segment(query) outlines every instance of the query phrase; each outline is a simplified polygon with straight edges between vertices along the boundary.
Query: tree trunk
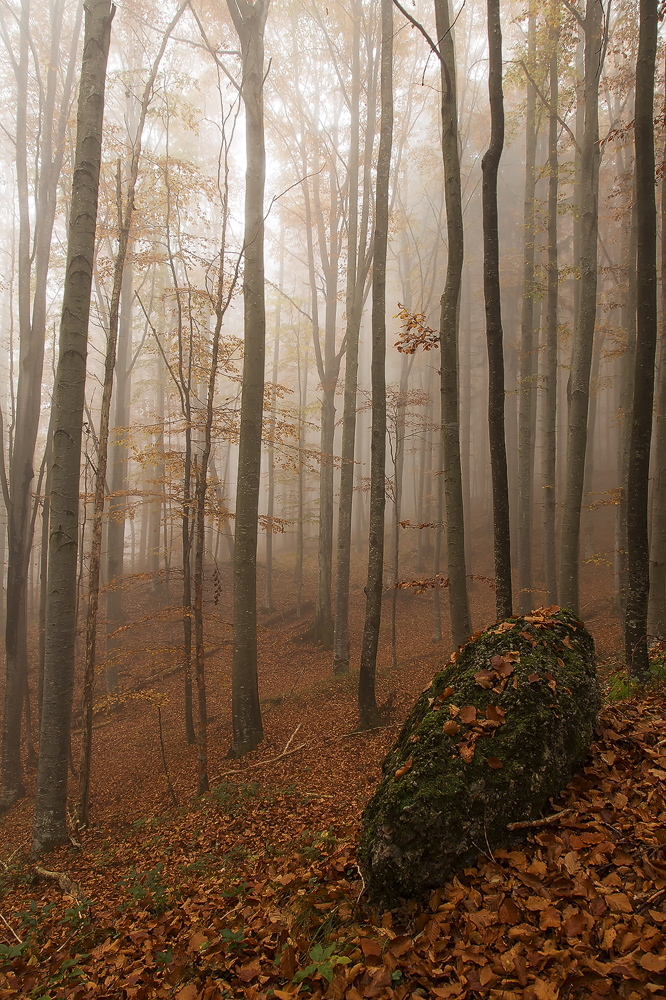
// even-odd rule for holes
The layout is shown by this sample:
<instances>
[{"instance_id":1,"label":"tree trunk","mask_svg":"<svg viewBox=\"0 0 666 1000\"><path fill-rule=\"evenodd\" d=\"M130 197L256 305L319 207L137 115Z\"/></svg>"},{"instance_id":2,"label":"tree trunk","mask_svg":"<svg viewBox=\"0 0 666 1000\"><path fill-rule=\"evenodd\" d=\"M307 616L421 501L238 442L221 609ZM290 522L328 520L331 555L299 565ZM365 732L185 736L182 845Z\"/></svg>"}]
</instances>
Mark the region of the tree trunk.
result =
<instances>
[{"instance_id":1,"label":"tree trunk","mask_svg":"<svg viewBox=\"0 0 666 1000\"><path fill-rule=\"evenodd\" d=\"M267 506L268 526L266 532L266 560L264 606L264 610L268 612L273 610L272 584L273 580L273 531L272 522L274 515L275 477L275 445L277 402L277 393L276 386L278 378L281 312L281 302L282 296L278 293L276 306L274 344L272 368L272 394L268 438L267 460L268 464L268 493ZM284 235L280 243L280 268L279 283L282 290L284 278Z\"/></svg>"},{"instance_id":2,"label":"tree trunk","mask_svg":"<svg viewBox=\"0 0 666 1000\"><path fill-rule=\"evenodd\" d=\"M625 622L625 654L629 676L642 681L648 680L649 672L647 628L649 581L648 495L654 388L654 370L657 330L656 220L654 132L654 82L657 44L658 16L658 0L640 0L639 42L636 73L635 126L635 166L637 213L637 330L631 434L627 491L627 539L629 584Z\"/></svg>"},{"instance_id":3,"label":"tree trunk","mask_svg":"<svg viewBox=\"0 0 666 1000\"><path fill-rule=\"evenodd\" d=\"M106 594L106 656L105 669L107 694L115 691L118 685L118 655L119 639L114 633L123 623L122 579L124 571L125 521L128 462L127 433L130 422L129 411L131 388L132 324L131 320L133 291L132 264L128 259L123 272L120 305L115 383L114 431L110 457L108 522L107 529L107 557L106 578L109 585Z\"/></svg>"},{"instance_id":4,"label":"tree trunk","mask_svg":"<svg viewBox=\"0 0 666 1000\"><path fill-rule=\"evenodd\" d=\"M561 536L560 599L562 605L577 614L579 610L579 559L581 510L584 478L591 363L596 316L599 162L598 93L604 53L602 0L588 0L584 22L585 38L585 112L584 135L581 160L581 203L580 304L578 322L574 335L568 395L569 404L568 421L566 479Z\"/></svg>"},{"instance_id":5,"label":"tree trunk","mask_svg":"<svg viewBox=\"0 0 666 1000\"><path fill-rule=\"evenodd\" d=\"M533 402L536 394L536 353L534 340L535 228L536 150L537 146L536 89L529 79L527 85L525 175L523 223L523 275L520 354L518 473L518 555L519 611L524 614L532 608L533 567L532 562L533 536L533 491L535 435ZM537 42L536 33L536 10L533 2L529 7L527 63L531 75L535 72Z\"/></svg>"},{"instance_id":6,"label":"tree trunk","mask_svg":"<svg viewBox=\"0 0 666 1000\"><path fill-rule=\"evenodd\" d=\"M87 0L84 44L77 119L77 135L68 236L68 248L59 345L59 357L54 394L53 444L44 676L44 692L40 733L40 747L32 841L33 853L40 853L68 840L66 813L76 629L76 592L80 464L89 318L101 156L105 82L112 16L110 0Z\"/></svg>"},{"instance_id":7,"label":"tree trunk","mask_svg":"<svg viewBox=\"0 0 666 1000\"><path fill-rule=\"evenodd\" d=\"M230 756L240 757L256 748L264 737L258 692L256 578L257 522L260 483L265 351L264 252L264 212L265 160L263 106L264 58L263 39L269 0L226 0L241 43L243 72L242 93L246 114L246 167L244 261L244 334L245 338L237 482L234 575L232 695L233 740Z\"/></svg>"},{"instance_id":8,"label":"tree trunk","mask_svg":"<svg viewBox=\"0 0 666 1000\"><path fill-rule=\"evenodd\" d=\"M491 125L490 145L482 160L483 181L482 186L484 254L484 289L487 345L489 366L488 411L493 502L494 552L496 592L496 609L498 620L512 615L512 597L509 498L504 412L505 400L503 339L501 308L497 190L498 169L504 143L504 109L502 79L502 43L499 0L487 0L489 55L489 86Z\"/></svg>"},{"instance_id":9,"label":"tree trunk","mask_svg":"<svg viewBox=\"0 0 666 1000\"><path fill-rule=\"evenodd\" d=\"M336 593L334 625L334 673L340 675L349 673L349 630L348 625L354 469L358 374L359 337L369 264L367 249L369 214L370 178L368 168L372 157L366 157L361 220L358 211L360 148L360 34L361 4L356 0L353 7L351 110L351 138L347 173L349 188L348 241L346 303L346 349L340 481L339 494ZM369 64L367 74L369 85L365 149L369 150L373 144L375 123L375 103L374 74Z\"/></svg>"},{"instance_id":10,"label":"tree trunk","mask_svg":"<svg viewBox=\"0 0 666 1000\"><path fill-rule=\"evenodd\" d=\"M661 315L658 379L658 401L656 411L651 520L650 583L648 619L648 631L662 640L666 637L666 146L665 142L662 163L661 200Z\"/></svg>"},{"instance_id":11,"label":"tree trunk","mask_svg":"<svg viewBox=\"0 0 666 1000\"><path fill-rule=\"evenodd\" d=\"M386 380L385 375L386 353L386 267L389 215L389 185L393 122L392 54L393 50L393 0L381 0L382 28L381 63L381 108L380 137L377 166L375 225L373 247L372 308L372 350L371 373L372 392L371 481L369 551L366 591L366 613L362 644L358 691L359 729L373 728L380 721L375 694L376 661L380 627L383 583L386 428Z\"/></svg>"},{"instance_id":12,"label":"tree trunk","mask_svg":"<svg viewBox=\"0 0 666 1000\"><path fill-rule=\"evenodd\" d=\"M458 312L464 251L464 239L458 134L454 47L450 21L449 0L435 0L437 35L440 41L442 100L442 145L447 215L448 255L445 289L441 299L441 431L444 444L444 488L445 492L450 614L453 641L456 646L463 644L472 632L466 578L465 541L460 445L458 366Z\"/></svg>"},{"instance_id":13,"label":"tree trunk","mask_svg":"<svg viewBox=\"0 0 666 1000\"><path fill-rule=\"evenodd\" d=\"M543 547L544 581L548 603L557 605L556 529L557 427L558 291L559 287L558 252L557 240L558 234L557 212L558 198L558 124L557 117L559 100L557 46L560 31L551 29L550 94L548 175L547 266L547 291L545 339L543 361L543 444L544 448L543 467Z\"/></svg>"}]
</instances>

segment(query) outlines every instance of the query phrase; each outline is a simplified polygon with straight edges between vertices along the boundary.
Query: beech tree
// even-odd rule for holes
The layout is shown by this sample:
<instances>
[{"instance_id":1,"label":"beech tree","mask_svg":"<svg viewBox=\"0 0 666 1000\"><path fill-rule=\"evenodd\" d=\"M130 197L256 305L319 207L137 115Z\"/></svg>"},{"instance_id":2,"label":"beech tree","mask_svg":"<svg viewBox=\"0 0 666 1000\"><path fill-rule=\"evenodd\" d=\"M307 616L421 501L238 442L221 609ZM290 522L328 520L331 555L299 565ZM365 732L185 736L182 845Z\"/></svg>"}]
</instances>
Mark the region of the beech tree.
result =
<instances>
[{"instance_id":1,"label":"beech tree","mask_svg":"<svg viewBox=\"0 0 666 1000\"><path fill-rule=\"evenodd\" d=\"M43 703L40 732L40 747L32 842L33 852L40 853L68 839L66 812L76 628L76 588L80 465L89 319L101 155L105 84L113 12L110 0L86 0L84 41L77 115L77 135L69 222L67 260L59 343L59 357L54 394L53 441Z\"/></svg>"},{"instance_id":2,"label":"beech tree","mask_svg":"<svg viewBox=\"0 0 666 1000\"><path fill-rule=\"evenodd\" d=\"M377 169L375 224L373 243L372 310L372 353L371 370L372 392L371 483L368 569L366 587L366 611L362 645L358 691L359 729L368 729L378 724L379 718L375 695L375 673L381 614L384 552L386 436L386 265L389 219L389 186L393 125L393 90L392 71L393 49L393 0L381 0L382 28L380 88L380 136Z\"/></svg>"},{"instance_id":3,"label":"beech tree","mask_svg":"<svg viewBox=\"0 0 666 1000\"><path fill-rule=\"evenodd\" d=\"M245 217L243 290L244 306L244 349L237 484L235 532L232 689L233 741L229 755L239 757L255 749L263 738L258 689L257 655L256 558L261 456L265 353L264 222L265 153L264 136L264 32L270 0L226 0L241 45L242 63L241 93L245 109L246 153Z\"/></svg>"},{"instance_id":4,"label":"beech tree","mask_svg":"<svg viewBox=\"0 0 666 1000\"><path fill-rule=\"evenodd\" d=\"M629 676L645 681L649 672L647 628L649 585L648 490L653 416L654 372L657 332L656 214L655 185L654 116L654 83L657 47L658 0L640 0L639 43L636 73L635 124L635 175L637 214L637 318L632 417L627 490L627 536L629 585L625 621L625 655Z\"/></svg>"},{"instance_id":5,"label":"beech tree","mask_svg":"<svg viewBox=\"0 0 666 1000\"><path fill-rule=\"evenodd\" d=\"M483 180L484 294L485 302L487 347L489 368L488 409L492 479L496 605L498 619L512 615L511 555L510 547L509 499L504 413L505 388L504 381L504 363L499 262L499 231L497 197L497 178L504 141L504 110L502 76L502 42L499 0L487 0L488 39L489 45L489 87L491 126L490 144L482 162Z\"/></svg>"}]
</instances>

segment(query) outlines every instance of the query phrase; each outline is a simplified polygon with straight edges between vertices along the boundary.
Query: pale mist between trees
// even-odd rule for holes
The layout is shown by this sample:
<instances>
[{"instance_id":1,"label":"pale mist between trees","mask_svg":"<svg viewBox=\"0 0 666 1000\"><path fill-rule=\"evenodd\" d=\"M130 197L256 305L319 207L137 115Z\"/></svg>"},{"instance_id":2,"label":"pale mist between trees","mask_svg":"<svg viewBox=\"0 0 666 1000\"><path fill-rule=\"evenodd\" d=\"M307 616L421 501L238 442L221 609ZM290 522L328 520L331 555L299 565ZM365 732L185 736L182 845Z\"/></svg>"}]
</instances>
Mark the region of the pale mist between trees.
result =
<instances>
[{"instance_id":1,"label":"pale mist between trees","mask_svg":"<svg viewBox=\"0 0 666 1000\"><path fill-rule=\"evenodd\" d=\"M398 666L398 637L418 623L447 654L480 626L540 606L563 605L584 617L602 603L624 620L627 670L640 680L648 671L648 642L666 627L666 365L659 365L665 281L657 282L657 203L664 219L664 75L657 0L436 1L412 0L161 2L92 0L8 1L0 6L2 88L0 404L2 415L0 568L6 643L1 805L6 809L35 788L34 850L41 851L67 838L68 769L77 771L75 823L88 824L94 713L137 690L137 665L154 678L176 669L181 679L180 738L197 744L198 794L208 790L207 672L216 661L228 665L231 756L242 757L263 741L259 636L277 617L292 616L296 639L329 651L331 674L357 673L359 728L378 724L375 679L378 660Z\"/></svg>"}]
</instances>

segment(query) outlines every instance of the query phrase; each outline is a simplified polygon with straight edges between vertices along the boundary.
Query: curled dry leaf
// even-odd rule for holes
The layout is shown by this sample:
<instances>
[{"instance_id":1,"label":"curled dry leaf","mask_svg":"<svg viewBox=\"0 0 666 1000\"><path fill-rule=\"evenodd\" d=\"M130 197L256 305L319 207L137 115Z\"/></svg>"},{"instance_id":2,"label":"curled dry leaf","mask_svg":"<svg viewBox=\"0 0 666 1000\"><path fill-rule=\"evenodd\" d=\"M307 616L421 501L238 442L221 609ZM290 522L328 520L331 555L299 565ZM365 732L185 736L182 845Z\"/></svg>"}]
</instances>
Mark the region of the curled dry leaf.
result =
<instances>
[{"instance_id":1,"label":"curled dry leaf","mask_svg":"<svg viewBox=\"0 0 666 1000\"><path fill-rule=\"evenodd\" d=\"M494 681L494 672L486 669L478 671L475 675L475 683L485 689L491 689Z\"/></svg>"},{"instance_id":2,"label":"curled dry leaf","mask_svg":"<svg viewBox=\"0 0 666 1000\"><path fill-rule=\"evenodd\" d=\"M455 720L451 719L446 722L443 727L443 732L447 735L454 736L458 734L461 730L460 726Z\"/></svg>"},{"instance_id":3,"label":"curled dry leaf","mask_svg":"<svg viewBox=\"0 0 666 1000\"><path fill-rule=\"evenodd\" d=\"M460 755L462 759L465 763L470 763L474 756L475 749L473 743L462 743L458 745L460 750Z\"/></svg>"},{"instance_id":4,"label":"curled dry leaf","mask_svg":"<svg viewBox=\"0 0 666 1000\"><path fill-rule=\"evenodd\" d=\"M411 769L413 761L412 756L406 761L404 765L397 769L395 773L395 777L396 779L401 777L405 774Z\"/></svg>"}]
</instances>

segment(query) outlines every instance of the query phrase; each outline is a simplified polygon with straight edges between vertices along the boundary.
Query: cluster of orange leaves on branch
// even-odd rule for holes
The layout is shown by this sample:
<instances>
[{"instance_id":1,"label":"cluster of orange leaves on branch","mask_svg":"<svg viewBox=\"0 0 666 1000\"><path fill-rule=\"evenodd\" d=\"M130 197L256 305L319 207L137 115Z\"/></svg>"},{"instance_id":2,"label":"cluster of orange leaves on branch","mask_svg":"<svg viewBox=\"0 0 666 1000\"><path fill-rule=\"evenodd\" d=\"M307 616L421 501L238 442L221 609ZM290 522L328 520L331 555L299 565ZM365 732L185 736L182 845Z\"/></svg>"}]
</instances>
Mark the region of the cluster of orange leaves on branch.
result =
<instances>
[{"instance_id":1,"label":"cluster of orange leaves on branch","mask_svg":"<svg viewBox=\"0 0 666 1000\"><path fill-rule=\"evenodd\" d=\"M413 354L420 348L426 351L439 347L440 338L439 331L433 329L425 323L425 313L414 313L402 304L398 302L399 312L396 317L402 321L402 328L394 345L400 353Z\"/></svg>"}]
</instances>

